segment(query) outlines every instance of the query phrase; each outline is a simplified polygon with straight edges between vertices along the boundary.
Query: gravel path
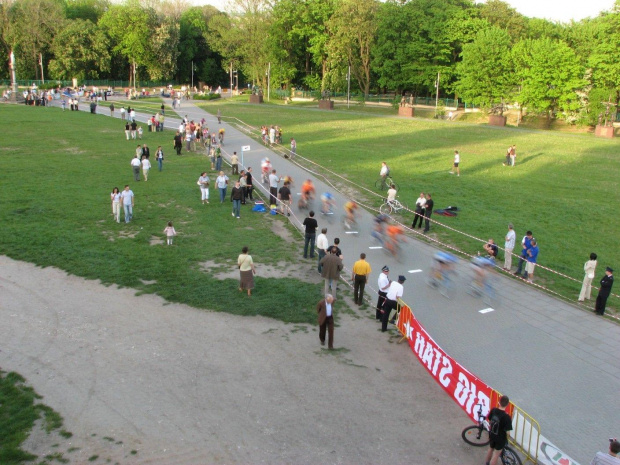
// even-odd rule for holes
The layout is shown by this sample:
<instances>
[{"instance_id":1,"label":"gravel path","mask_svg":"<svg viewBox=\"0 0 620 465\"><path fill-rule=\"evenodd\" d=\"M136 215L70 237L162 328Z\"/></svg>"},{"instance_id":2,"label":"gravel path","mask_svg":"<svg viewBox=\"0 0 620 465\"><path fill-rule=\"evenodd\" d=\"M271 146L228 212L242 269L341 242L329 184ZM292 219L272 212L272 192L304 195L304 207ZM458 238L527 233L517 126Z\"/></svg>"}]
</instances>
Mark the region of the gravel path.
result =
<instances>
[{"instance_id":1,"label":"gravel path","mask_svg":"<svg viewBox=\"0 0 620 465\"><path fill-rule=\"evenodd\" d=\"M315 326L289 325L265 318L247 318L171 304L154 295L135 296L135 290L103 286L53 268L41 268L0 256L0 320L0 368L20 372L49 405L65 417L65 428L75 435L67 440L35 431L27 443L28 448L41 456L58 451L74 463L169 464L269 463L315 464L481 464L484 451L464 445L459 432L470 421L431 379L414 358L407 346L381 333L368 311L341 317L335 334L336 352L321 350ZM337 302L336 311L346 306Z\"/></svg>"}]
</instances>

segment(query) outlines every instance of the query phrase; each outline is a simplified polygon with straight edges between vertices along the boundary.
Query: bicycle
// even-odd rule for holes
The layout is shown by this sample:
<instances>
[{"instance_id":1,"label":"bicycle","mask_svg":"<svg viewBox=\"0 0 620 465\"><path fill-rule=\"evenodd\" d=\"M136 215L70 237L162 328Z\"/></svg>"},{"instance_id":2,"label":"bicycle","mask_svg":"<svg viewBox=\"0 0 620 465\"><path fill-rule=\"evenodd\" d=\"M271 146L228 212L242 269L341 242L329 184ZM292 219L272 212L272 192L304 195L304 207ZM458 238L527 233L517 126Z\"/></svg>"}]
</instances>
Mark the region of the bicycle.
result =
<instances>
[{"instance_id":1,"label":"bicycle","mask_svg":"<svg viewBox=\"0 0 620 465\"><path fill-rule=\"evenodd\" d=\"M397 213L402 210L408 211L407 206L402 203L397 199L391 200L386 199L380 207L380 213L386 215L390 215L393 213Z\"/></svg>"},{"instance_id":2,"label":"bicycle","mask_svg":"<svg viewBox=\"0 0 620 465\"><path fill-rule=\"evenodd\" d=\"M394 185L396 190L399 190L399 185L389 176L384 177L386 178L380 177L375 183L375 188L376 188L381 191L386 191L391 187L389 186Z\"/></svg>"},{"instance_id":3,"label":"bicycle","mask_svg":"<svg viewBox=\"0 0 620 465\"><path fill-rule=\"evenodd\" d=\"M477 424L464 428L461 434L464 441L468 444L477 447L487 446L490 442L489 431L489 424L482 413L482 404L478 404L478 419ZM503 465L522 465L521 460L515 451L507 443L500 454L500 458Z\"/></svg>"}]
</instances>

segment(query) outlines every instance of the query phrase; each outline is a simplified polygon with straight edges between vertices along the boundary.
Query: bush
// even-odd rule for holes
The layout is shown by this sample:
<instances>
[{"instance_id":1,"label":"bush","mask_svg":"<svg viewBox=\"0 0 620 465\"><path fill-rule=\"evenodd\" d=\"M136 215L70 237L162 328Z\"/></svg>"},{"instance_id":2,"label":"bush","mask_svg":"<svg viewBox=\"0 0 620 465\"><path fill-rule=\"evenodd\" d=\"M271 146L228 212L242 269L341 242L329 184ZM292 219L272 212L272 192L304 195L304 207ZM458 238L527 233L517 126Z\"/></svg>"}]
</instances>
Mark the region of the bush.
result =
<instances>
[{"instance_id":1,"label":"bush","mask_svg":"<svg viewBox=\"0 0 620 465\"><path fill-rule=\"evenodd\" d=\"M221 98L221 94L206 94L202 95L198 94L194 94L191 99L198 100L213 100Z\"/></svg>"}]
</instances>

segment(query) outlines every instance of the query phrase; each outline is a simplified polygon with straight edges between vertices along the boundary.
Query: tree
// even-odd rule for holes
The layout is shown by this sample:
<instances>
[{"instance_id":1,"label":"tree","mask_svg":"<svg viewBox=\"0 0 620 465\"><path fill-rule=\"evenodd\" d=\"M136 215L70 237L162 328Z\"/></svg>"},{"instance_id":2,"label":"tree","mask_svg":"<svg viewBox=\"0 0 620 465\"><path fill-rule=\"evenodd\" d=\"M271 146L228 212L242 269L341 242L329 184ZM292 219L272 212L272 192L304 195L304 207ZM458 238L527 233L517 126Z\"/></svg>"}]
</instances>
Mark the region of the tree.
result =
<instances>
[{"instance_id":1,"label":"tree","mask_svg":"<svg viewBox=\"0 0 620 465\"><path fill-rule=\"evenodd\" d=\"M527 27L526 18L505 2L498 0L487 0L485 3L479 4L480 14L482 18L487 20L491 25L506 30L512 39L513 44L523 38Z\"/></svg>"},{"instance_id":2,"label":"tree","mask_svg":"<svg viewBox=\"0 0 620 465\"><path fill-rule=\"evenodd\" d=\"M271 22L271 3L267 0L230 0L231 14L219 14L212 17L209 23L209 29L208 40L216 51L223 57L222 65L225 69L238 68L255 83L266 87L266 73L269 61L269 53L266 40Z\"/></svg>"},{"instance_id":3,"label":"tree","mask_svg":"<svg viewBox=\"0 0 620 465\"><path fill-rule=\"evenodd\" d=\"M176 60L178 53L179 29L178 23L159 17L153 8L144 8L134 0L121 5L114 5L100 18L99 25L106 30L113 43L113 51L121 55L132 66L141 67L151 79L165 79L173 76L176 70ZM134 79L131 70L130 80Z\"/></svg>"},{"instance_id":4,"label":"tree","mask_svg":"<svg viewBox=\"0 0 620 465\"><path fill-rule=\"evenodd\" d=\"M528 109L546 114L548 124L558 111L566 117L578 110L581 104L577 92L585 86L584 70L573 50L563 42L546 38L536 40L527 39L516 44L513 50L512 54L521 88L517 98L521 106L526 106Z\"/></svg>"},{"instance_id":5,"label":"tree","mask_svg":"<svg viewBox=\"0 0 620 465\"><path fill-rule=\"evenodd\" d=\"M377 26L376 19L378 4L376 0L341 0L334 13L328 23L328 29L331 35L327 46L330 71L334 73L331 82L333 84L342 77L343 65L350 65L352 75L357 80L359 87L365 95L369 94L371 79L371 59Z\"/></svg>"},{"instance_id":6,"label":"tree","mask_svg":"<svg viewBox=\"0 0 620 465\"><path fill-rule=\"evenodd\" d=\"M110 6L110 2L107 0L67 0L65 4L65 14L67 19L80 19L89 20L93 23L96 24L100 18Z\"/></svg>"},{"instance_id":7,"label":"tree","mask_svg":"<svg viewBox=\"0 0 620 465\"><path fill-rule=\"evenodd\" d=\"M620 0L617 0L613 10L609 13L603 14L599 19L595 33L595 40L591 52L587 61L588 65L592 70L592 82L595 87L601 89L613 89L615 92L614 99L617 104L620 100L620 49L618 45L620 42Z\"/></svg>"},{"instance_id":8,"label":"tree","mask_svg":"<svg viewBox=\"0 0 620 465\"><path fill-rule=\"evenodd\" d=\"M60 0L19 0L2 6L2 42L7 53L13 50L16 56L18 76L29 79L33 77L38 79L40 75L40 60L43 55L43 64L49 48L57 32L62 29L65 21L63 6Z\"/></svg>"},{"instance_id":9,"label":"tree","mask_svg":"<svg viewBox=\"0 0 620 465\"><path fill-rule=\"evenodd\" d=\"M510 55L511 42L507 31L495 27L479 31L472 43L464 45L462 54L463 60L458 65L458 72L459 78L455 87L462 98L468 102L479 105L485 108L489 108L504 101L508 97L515 87L514 70Z\"/></svg>"},{"instance_id":10,"label":"tree","mask_svg":"<svg viewBox=\"0 0 620 465\"><path fill-rule=\"evenodd\" d=\"M50 49L55 58L50 61L49 66L51 76L57 79L68 80L75 78L79 80L100 78L101 73L109 71L110 67L109 40L105 34L94 24L89 20L76 19L68 22L65 28L57 34Z\"/></svg>"}]
</instances>

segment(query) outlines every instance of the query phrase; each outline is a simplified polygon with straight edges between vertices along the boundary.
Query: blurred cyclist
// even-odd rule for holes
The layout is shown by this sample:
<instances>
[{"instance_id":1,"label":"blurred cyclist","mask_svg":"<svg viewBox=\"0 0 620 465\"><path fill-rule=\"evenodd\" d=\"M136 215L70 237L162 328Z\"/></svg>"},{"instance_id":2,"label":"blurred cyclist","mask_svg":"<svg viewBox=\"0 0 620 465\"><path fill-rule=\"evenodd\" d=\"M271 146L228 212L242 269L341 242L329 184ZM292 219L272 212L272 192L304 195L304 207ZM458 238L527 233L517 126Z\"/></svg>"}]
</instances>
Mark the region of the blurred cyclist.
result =
<instances>
[{"instance_id":1,"label":"blurred cyclist","mask_svg":"<svg viewBox=\"0 0 620 465\"><path fill-rule=\"evenodd\" d=\"M345 203L344 208L346 215L345 222L344 220L344 225L346 229L350 229L352 225L356 224L356 211L358 207L357 203L351 200Z\"/></svg>"},{"instance_id":2,"label":"blurred cyclist","mask_svg":"<svg viewBox=\"0 0 620 465\"><path fill-rule=\"evenodd\" d=\"M387 216L383 215L384 214L380 214L375 217L374 222L374 228L371 234L372 237L376 238L379 242L383 244L385 239L385 226L387 222Z\"/></svg>"},{"instance_id":3,"label":"blurred cyclist","mask_svg":"<svg viewBox=\"0 0 620 465\"><path fill-rule=\"evenodd\" d=\"M396 256L398 252L400 247L400 243L404 238L404 232L402 227L398 224L394 224L387 227L386 232L385 248L392 253L392 255Z\"/></svg>"},{"instance_id":4,"label":"blurred cyclist","mask_svg":"<svg viewBox=\"0 0 620 465\"><path fill-rule=\"evenodd\" d=\"M335 204L335 200L333 195L331 193L327 192L321 195L321 200L322 204L321 211L324 214L333 214L333 213L332 209Z\"/></svg>"}]
</instances>

